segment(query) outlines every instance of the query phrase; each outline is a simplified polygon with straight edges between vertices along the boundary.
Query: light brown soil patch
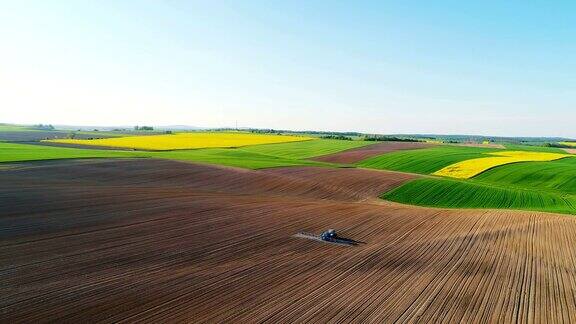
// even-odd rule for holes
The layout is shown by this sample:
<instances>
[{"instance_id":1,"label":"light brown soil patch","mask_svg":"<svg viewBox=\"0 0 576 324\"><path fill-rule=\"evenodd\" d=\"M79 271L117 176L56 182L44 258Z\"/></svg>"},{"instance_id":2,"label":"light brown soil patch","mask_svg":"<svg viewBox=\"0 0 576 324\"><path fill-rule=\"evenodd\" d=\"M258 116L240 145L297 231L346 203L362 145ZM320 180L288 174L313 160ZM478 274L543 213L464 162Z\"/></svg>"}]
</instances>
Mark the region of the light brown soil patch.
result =
<instances>
[{"instance_id":1,"label":"light brown soil patch","mask_svg":"<svg viewBox=\"0 0 576 324\"><path fill-rule=\"evenodd\" d=\"M2 285L0 316L3 322L196 322L380 322L576 322L576 222L575 218L534 212L448 210L379 205L353 201L348 192L364 195L377 189L362 170L353 170L336 180L339 171L276 170L264 172L205 167L172 162L149 160L87 163L78 168L71 164L0 171L0 281ZM354 247L342 247L291 237L298 231L317 232L333 227L345 236L367 243ZM360 185L349 180L367 178L367 191L359 191ZM288 184L306 177L305 189ZM329 187L320 182L310 188L306 184L332 179ZM331 189L342 184L347 188L335 192Z\"/></svg>"},{"instance_id":2,"label":"light brown soil patch","mask_svg":"<svg viewBox=\"0 0 576 324\"><path fill-rule=\"evenodd\" d=\"M569 153L572 154L576 154L576 149L565 148L564 150Z\"/></svg>"},{"instance_id":3,"label":"light brown soil patch","mask_svg":"<svg viewBox=\"0 0 576 324\"><path fill-rule=\"evenodd\" d=\"M324 162L333 163L352 164L368 158L386 153L402 150L425 148L431 146L432 144L417 142L382 142L375 144L348 150L336 153L313 158L313 160Z\"/></svg>"}]
</instances>

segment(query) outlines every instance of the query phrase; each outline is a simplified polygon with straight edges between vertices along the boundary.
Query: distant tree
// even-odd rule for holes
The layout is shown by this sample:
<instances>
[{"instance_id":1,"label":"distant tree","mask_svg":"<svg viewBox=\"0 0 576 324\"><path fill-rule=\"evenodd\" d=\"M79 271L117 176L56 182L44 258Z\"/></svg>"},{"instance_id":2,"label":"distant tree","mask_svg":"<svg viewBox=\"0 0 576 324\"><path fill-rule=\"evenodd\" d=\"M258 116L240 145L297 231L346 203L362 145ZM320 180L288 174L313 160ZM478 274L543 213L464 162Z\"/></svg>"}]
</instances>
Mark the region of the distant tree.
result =
<instances>
[{"instance_id":1,"label":"distant tree","mask_svg":"<svg viewBox=\"0 0 576 324\"><path fill-rule=\"evenodd\" d=\"M134 129L136 131L151 131L155 129L151 126L135 126Z\"/></svg>"},{"instance_id":2,"label":"distant tree","mask_svg":"<svg viewBox=\"0 0 576 324\"><path fill-rule=\"evenodd\" d=\"M571 146L558 143L553 143L547 142L541 145L544 147L562 148L570 148Z\"/></svg>"},{"instance_id":3,"label":"distant tree","mask_svg":"<svg viewBox=\"0 0 576 324\"><path fill-rule=\"evenodd\" d=\"M345 140L347 140L351 141L352 139L351 137L342 135L323 135L325 136L320 136L320 138L327 139Z\"/></svg>"},{"instance_id":4,"label":"distant tree","mask_svg":"<svg viewBox=\"0 0 576 324\"><path fill-rule=\"evenodd\" d=\"M393 136L370 135L369 135L368 135L363 139L366 141L388 141L409 142L421 142L421 140L410 138L401 138Z\"/></svg>"},{"instance_id":5,"label":"distant tree","mask_svg":"<svg viewBox=\"0 0 576 324\"><path fill-rule=\"evenodd\" d=\"M49 124L46 125L42 124L36 124L38 125L33 125L33 128L43 130L53 130L55 129L53 125Z\"/></svg>"}]
</instances>

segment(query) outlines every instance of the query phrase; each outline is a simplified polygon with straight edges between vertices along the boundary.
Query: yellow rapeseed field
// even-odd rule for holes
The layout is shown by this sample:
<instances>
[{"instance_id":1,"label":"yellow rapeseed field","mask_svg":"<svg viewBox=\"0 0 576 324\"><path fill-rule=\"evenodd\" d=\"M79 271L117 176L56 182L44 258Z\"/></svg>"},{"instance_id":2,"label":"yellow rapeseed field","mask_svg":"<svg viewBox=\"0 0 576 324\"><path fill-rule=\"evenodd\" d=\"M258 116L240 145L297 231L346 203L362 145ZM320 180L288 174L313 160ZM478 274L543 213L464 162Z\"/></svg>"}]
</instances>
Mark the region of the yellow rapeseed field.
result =
<instances>
[{"instance_id":1,"label":"yellow rapeseed field","mask_svg":"<svg viewBox=\"0 0 576 324\"><path fill-rule=\"evenodd\" d=\"M464 179L470 178L479 174L489 169L502 165L518 162L541 161L551 161L570 156L572 155L557 153L536 152L516 151L505 151L501 152L488 153L493 157L478 158L467 160L455 163L433 173L435 175Z\"/></svg>"},{"instance_id":2,"label":"yellow rapeseed field","mask_svg":"<svg viewBox=\"0 0 576 324\"><path fill-rule=\"evenodd\" d=\"M576 147L576 142L559 142L559 144L570 146Z\"/></svg>"},{"instance_id":3,"label":"yellow rapeseed field","mask_svg":"<svg viewBox=\"0 0 576 324\"><path fill-rule=\"evenodd\" d=\"M259 134L236 132L192 132L190 133L182 133L161 135L139 136L120 137L88 140L74 139L64 139L46 140L50 142L96 146L139 149L144 150L169 150L188 149L211 148L225 148L246 146L250 145L280 143L310 140L313 138L296 136Z\"/></svg>"}]
</instances>

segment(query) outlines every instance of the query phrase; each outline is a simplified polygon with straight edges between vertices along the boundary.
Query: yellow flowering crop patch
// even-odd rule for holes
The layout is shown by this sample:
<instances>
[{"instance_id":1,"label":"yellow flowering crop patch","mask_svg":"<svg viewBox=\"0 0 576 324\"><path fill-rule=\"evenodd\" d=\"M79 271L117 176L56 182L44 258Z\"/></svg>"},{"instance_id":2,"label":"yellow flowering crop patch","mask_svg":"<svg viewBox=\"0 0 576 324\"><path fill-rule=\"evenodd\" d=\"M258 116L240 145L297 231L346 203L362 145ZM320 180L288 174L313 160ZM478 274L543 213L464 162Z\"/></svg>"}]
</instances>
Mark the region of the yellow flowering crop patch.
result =
<instances>
[{"instance_id":1,"label":"yellow flowering crop patch","mask_svg":"<svg viewBox=\"0 0 576 324\"><path fill-rule=\"evenodd\" d=\"M502 165L518 162L541 161L550 161L572 156L568 154L555 153L537 152L515 151L505 151L501 152L497 152L489 153L492 157L479 158L466 160L452 164L440 170L433 173L435 175L465 179L473 177L489 169Z\"/></svg>"},{"instance_id":2,"label":"yellow flowering crop patch","mask_svg":"<svg viewBox=\"0 0 576 324\"><path fill-rule=\"evenodd\" d=\"M313 138L296 136L257 134L237 132L192 132L190 133L182 133L161 135L139 136L134 136L110 138L88 140L74 139L64 139L46 140L50 142L83 145L150 150L169 150L188 149L211 148L225 148L246 146L250 145L280 143L310 140Z\"/></svg>"},{"instance_id":3,"label":"yellow flowering crop patch","mask_svg":"<svg viewBox=\"0 0 576 324\"><path fill-rule=\"evenodd\" d=\"M576 142L559 142L559 144L570 146L576 147Z\"/></svg>"}]
</instances>

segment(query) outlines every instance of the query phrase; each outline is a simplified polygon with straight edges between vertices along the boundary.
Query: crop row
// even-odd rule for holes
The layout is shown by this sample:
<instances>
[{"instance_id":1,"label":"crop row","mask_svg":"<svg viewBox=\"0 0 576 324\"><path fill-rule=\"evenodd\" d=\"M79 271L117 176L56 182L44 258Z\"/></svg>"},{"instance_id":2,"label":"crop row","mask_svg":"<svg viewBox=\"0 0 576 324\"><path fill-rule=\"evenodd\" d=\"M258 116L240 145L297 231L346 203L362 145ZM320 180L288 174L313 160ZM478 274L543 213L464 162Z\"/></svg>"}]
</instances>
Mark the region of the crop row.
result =
<instances>
[{"instance_id":1,"label":"crop row","mask_svg":"<svg viewBox=\"0 0 576 324\"><path fill-rule=\"evenodd\" d=\"M527 189L508 185L488 184L472 180L468 181L444 179L440 178L425 178L412 181L382 195L384 199L402 203L426 206L457 208L487 208L533 210L572 214L576 214L576 196L562 193Z\"/></svg>"}]
</instances>

